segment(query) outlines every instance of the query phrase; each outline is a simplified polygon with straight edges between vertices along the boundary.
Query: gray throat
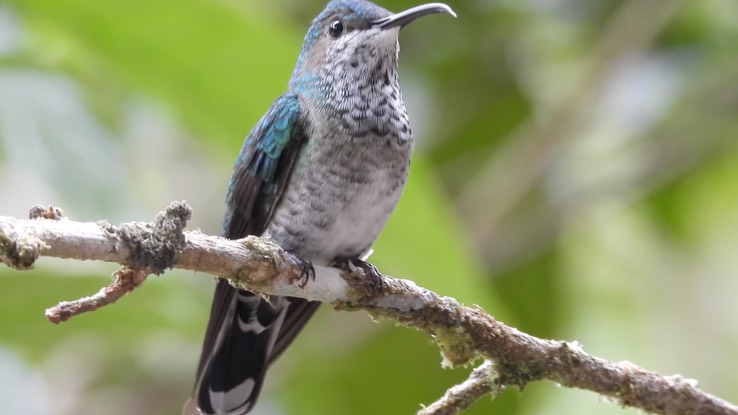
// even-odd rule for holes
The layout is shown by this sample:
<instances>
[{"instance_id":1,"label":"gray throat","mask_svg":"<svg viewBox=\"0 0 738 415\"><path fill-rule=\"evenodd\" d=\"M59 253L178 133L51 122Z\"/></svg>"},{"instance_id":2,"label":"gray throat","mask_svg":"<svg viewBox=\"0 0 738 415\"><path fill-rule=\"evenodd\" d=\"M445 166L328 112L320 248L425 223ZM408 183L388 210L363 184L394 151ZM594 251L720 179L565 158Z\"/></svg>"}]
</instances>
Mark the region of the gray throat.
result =
<instances>
[{"instance_id":1,"label":"gray throat","mask_svg":"<svg viewBox=\"0 0 738 415\"><path fill-rule=\"evenodd\" d=\"M328 117L340 121L336 127L347 135L358 138L381 139L388 135L394 139L403 141L413 139L409 120L401 94L397 69L399 46L395 36L394 42L387 42L383 37L396 34L377 31L363 38L361 43L355 46L350 53L337 53L334 63L323 68L320 78L328 92L326 105L335 112L335 117Z\"/></svg>"}]
</instances>

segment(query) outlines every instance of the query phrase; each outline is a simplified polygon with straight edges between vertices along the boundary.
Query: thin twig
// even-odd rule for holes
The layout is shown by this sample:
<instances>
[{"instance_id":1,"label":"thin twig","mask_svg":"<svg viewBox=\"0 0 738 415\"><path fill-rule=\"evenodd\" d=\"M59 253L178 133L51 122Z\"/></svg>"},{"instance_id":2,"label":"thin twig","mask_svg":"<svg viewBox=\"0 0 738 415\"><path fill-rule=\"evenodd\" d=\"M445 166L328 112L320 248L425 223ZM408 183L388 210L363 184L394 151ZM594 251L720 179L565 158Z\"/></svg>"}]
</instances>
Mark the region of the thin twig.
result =
<instances>
[{"instance_id":1,"label":"thin twig","mask_svg":"<svg viewBox=\"0 0 738 415\"><path fill-rule=\"evenodd\" d=\"M114 280L110 285L101 289L95 294L91 296L85 297L72 301L64 301L59 303L55 306L46 310L45 317L51 322L56 324L63 322L76 315L88 312L94 311L100 308L114 303L123 296L129 293L143 284L151 270L137 268L123 267L113 274Z\"/></svg>"},{"instance_id":2,"label":"thin twig","mask_svg":"<svg viewBox=\"0 0 738 415\"><path fill-rule=\"evenodd\" d=\"M487 360L482 364L473 370L467 380L460 384L452 387L437 401L423 408L417 412L417 415L454 415L459 413L470 406L484 395L490 394L494 398L505 388L497 383L497 375L492 361Z\"/></svg>"}]
</instances>

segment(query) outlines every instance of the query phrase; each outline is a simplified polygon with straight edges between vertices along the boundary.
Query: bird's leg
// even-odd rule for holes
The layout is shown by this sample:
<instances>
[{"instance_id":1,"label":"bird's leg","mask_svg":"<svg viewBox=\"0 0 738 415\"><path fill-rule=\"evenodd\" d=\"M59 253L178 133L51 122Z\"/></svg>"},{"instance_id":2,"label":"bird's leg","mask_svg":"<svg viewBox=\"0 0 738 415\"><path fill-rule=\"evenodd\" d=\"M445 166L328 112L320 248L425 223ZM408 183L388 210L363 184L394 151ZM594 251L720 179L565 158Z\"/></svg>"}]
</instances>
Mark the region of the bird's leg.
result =
<instances>
[{"instance_id":1,"label":"bird's leg","mask_svg":"<svg viewBox=\"0 0 738 415\"><path fill-rule=\"evenodd\" d=\"M287 252L288 255L297 263L300 270L300 274L298 278L291 282L298 281L299 288L304 288L309 280L315 280L315 270L313 265L311 261L293 253Z\"/></svg>"}]
</instances>

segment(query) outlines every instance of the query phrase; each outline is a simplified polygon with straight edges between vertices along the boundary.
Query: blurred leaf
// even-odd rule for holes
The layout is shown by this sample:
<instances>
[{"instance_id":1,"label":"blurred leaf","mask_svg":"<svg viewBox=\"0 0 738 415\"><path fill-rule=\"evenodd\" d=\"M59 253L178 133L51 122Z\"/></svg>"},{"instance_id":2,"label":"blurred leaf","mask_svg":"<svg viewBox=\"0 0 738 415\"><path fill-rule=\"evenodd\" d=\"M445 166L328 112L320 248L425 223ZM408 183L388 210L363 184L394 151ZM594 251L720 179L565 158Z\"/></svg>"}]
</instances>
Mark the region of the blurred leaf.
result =
<instances>
[{"instance_id":1,"label":"blurred leaf","mask_svg":"<svg viewBox=\"0 0 738 415\"><path fill-rule=\"evenodd\" d=\"M20 0L16 3L20 11L31 23L38 41L37 49L57 51L56 66L79 69L77 59L81 57L92 66L80 70L97 72L93 75L108 82L112 76L124 82L132 89L164 101L178 111L183 120L200 132L201 136L228 141L233 148L237 148L250 127L284 89L300 48L301 31L291 32L290 25L277 22L275 16L265 19L265 10L257 7L241 7L224 1L184 0L176 3L138 0L102 2L90 0L77 0L58 2ZM67 45L59 43L64 39L72 40ZM280 30L272 30L276 24Z\"/></svg>"},{"instance_id":2,"label":"blurred leaf","mask_svg":"<svg viewBox=\"0 0 738 415\"><path fill-rule=\"evenodd\" d=\"M462 225L455 217L449 200L435 180L428 163L420 154L416 154L412 162L410 178L402 199L374 247L376 253L370 259L387 273L411 280L442 295L448 295L468 304L476 304L492 308L488 311L502 318L506 313L490 288L484 284L483 272L478 262L463 239Z\"/></svg>"},{"instance_id":3,"label":"blurred leaf","mask_svg":"<svg viewBox=\"0 0 738 415\"><path fill-rule=\"evenodd\" d=\"M177 276L165 274L166 278L151 277L144 287L123 298L113 306L79 316L57 326L44 319L44 310L62 301L72 300L93 294L111 281L101 276L70 276L60 275L49 269L40 269L30 272L16 272L5 269L0 271L0 325L3 329L0 341L12 347L23 356L37 361L42 358L60 341L85 334L99 335L107 339L106 347L112 352L133 348L153 333L167 331L186 335L193 339L199 339L205 322L207 305L202 303L200 307L191 307L194 287Z\"/></svg>"},{"instance_id":4,"label":"blurred leaf","mask_svg":"<svg viewBox=\"0 0 738 415\"><path fill-rule=\"evenodd\" d=\"M427 341L424 334L384 324L380 334L341 354L325 353L319 355L301 356L282 389L288 392L278 401L287 408L287 413L354 414L405 414L417 412L421 403L429 404L439 398L447 388L464 380L468 375L470 369L462 368L451 370L441 368L438 349ZM465 414L479 414L490 413L493 406L493 401L483 399ZM515 401L501 400L494 405L495 411L508 411L515 406Z\"/></svg>"}]
</instances>

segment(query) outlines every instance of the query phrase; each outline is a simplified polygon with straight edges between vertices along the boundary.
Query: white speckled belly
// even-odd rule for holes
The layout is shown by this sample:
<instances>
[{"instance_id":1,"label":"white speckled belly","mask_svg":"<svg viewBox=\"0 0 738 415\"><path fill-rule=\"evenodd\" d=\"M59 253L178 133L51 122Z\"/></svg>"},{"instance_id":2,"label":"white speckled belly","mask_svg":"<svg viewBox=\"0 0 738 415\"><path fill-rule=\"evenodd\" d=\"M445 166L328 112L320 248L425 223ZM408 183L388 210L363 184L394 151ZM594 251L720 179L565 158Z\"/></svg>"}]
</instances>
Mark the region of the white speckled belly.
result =
<instances>
[{"instance_id":1,"label":"white speckled belly","mask_svg":"<svg viewBox=\"0 0 738 415\"><path fill-rule=\"evenodd\" d=\"M288 187L267 228L264 235L272 239L285 249L321 265L337 257L358 257L370 249L395 207L403 191L407 176L412 142L387 136L382 138L370 137L349 140L343 139L333 141L342 143L320 148L315 142L307 144L289 182Z\"/></svg>"}]
</instances>

